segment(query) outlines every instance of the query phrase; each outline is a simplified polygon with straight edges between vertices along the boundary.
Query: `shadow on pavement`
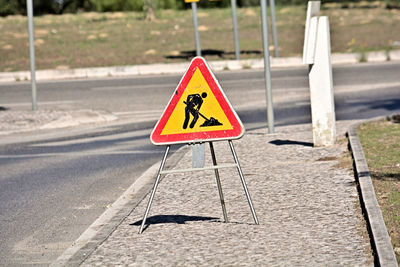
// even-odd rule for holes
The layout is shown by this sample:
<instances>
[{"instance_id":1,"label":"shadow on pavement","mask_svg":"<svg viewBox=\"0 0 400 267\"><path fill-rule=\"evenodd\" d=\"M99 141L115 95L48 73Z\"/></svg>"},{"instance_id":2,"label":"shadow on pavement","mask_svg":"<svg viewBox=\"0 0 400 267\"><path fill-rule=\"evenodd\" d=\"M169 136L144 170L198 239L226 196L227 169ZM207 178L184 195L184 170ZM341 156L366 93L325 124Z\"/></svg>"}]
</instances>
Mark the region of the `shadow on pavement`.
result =
<instances>
[{"instance_id":1,"label":"shadow on pavement","mask_svg":"<svg viewBox=\"0 0 400 267\"><path fill-rule=\"evenodd\" d=\"M207 49L205 49L201 51L202 56L216 56L220 58L232 57L236 54L233 52L226 52L223 50ZM171 55L165 56L165 58L170 59L184 59L189 60L196 56L196 51L194 50L191 50L187 51L182 51L177 55ZM247 54L260 55L262 51L256 50L241 50L240 53L241 55Z\"/></svg>"},{"instance_id":2,"label":"shadow on pavement","mask_svg":"<svg viewBox=\"0 0 400 267\"><path fill-rule=\"evenodd\" d=\"M279 139L271 141L268 143L273 144L278 146L285 145L299 145L304 146L313 147L313 143L307 142L298 141L286 140L282 140Z\"/></svg>"},{"instance_id":3,"label":"shadow on pavement","mask_svg":"<svg viewBox=\"0 0 400 267\"><path fill-rule=\"evenodd\" d=\"M186 222L195 221L206 221L219 220L218 218L210 217L196 216L176 215L158 215L147 218L146 223L146 225L153 224L175 223L180 224L185 224ZM142 222L142 220L133 223L129 225L140 226Z\"/></svg>"}]
</instances>

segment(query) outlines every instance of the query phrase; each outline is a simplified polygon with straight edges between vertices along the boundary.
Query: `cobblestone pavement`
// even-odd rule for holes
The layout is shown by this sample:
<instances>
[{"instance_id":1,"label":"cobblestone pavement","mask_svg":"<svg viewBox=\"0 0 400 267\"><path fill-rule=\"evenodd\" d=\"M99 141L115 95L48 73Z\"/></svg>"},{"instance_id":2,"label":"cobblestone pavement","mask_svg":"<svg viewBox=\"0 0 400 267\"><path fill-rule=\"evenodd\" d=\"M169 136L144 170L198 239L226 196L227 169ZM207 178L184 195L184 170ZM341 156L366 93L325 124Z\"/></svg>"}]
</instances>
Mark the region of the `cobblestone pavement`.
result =
<instances>
[{"instance_id":1,"label":"cobblestone pavement","mask_svg":"<svg viewBox=\"0 0 400 267\"><path fill-rule=\"evenodd\" d=\"M312 148L311 124L276 128L276 134L270 135L263 129L247 132L243 138L233 142L236 149L260 224L255 225L236 169L221 169L220 174L230 223L224 223L213 170L199 172L168 174L160 183L147 221L148 225L141 235L137 234L148 198L144 200L107 240L90 255L82 265L87 266L114 266L193 265L198 266L213 265L314 266L373 266L373 261L369 246L369 240L364 239L361 234L363 225L361 212L357 205L358 197L352 172L339 164L338 160L347 150L345 142L326 148ZM228 142L214 142L218 164L233 163ZM175 168L191 168L191 151L188 152ZM350 122L339 122L338 132L342 137ZM213 165L210 156L206 165Z\"/></svg>"}]
</instances>

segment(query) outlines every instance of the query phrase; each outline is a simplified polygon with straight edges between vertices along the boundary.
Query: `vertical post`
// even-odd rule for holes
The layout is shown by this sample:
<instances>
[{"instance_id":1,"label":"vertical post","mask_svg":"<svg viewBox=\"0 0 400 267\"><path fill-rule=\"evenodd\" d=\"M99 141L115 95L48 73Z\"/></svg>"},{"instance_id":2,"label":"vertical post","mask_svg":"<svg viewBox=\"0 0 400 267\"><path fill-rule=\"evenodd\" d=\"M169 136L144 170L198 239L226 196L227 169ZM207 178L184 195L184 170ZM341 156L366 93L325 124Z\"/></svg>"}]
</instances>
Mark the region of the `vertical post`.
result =
<instances>
[{"instance_id":1,"label":"vertical post","mask_svg":"<svg viewBox=\"0 0 400 267\"><path fill-rule=\"evenodd\" d=\"M311 106L314 146L329 146L334 144L336 137L335 116L334 99L333 86L332 69L330 59L331 48L330 43L329 22L328 17L325 16L321 17L313 17L310 23L316 25L317 33L315 46L314 63L310 65L309 78Z\"/></svg>"},{"instance_id":2,"label":"vertical post","mask_svg":"<svg viewBox=\"0 0 400 267\"><path fill-rule=\"evenodd\" d=\"M313 64L314 62L315 46L317 35L317 20L312 23L311 22L311 18L319 15L320 9L320 1L309 1L308 4L306 19L305 28L305 33L303 49L303 64Z\"/></svg>"},{"instance_id":3,"label":"vertical post","mask_svg":"<svg viewBox=\"0 0 400 267\"><path fill-rule=\"evenodd\" d=\"M235 50L235 54L236 60L239 60L240 58L240 50L239 41L238 30L237 19L236 4L236 0L231 0L232 16L233 24L234 40Z\"/></svg>"},{"instance_id":4,"label":"vertical post","mask_svg":"<svg viewBox=\"0 0 400 267\"><path fill-rule=\"evenodd\" d=\"M270 10L271 14L272 30L274 46L274 57L279 57L278 42L278 38L276 24L275 2L274 0L270 0Z\"/></svg>"},{"instance_id":5,"label":"vertical post","mask_svg":"<svg viewBox=\"0 0 400 267\"><path fill-rule=\"evenodd\" d=\"M203 168L205 164L205 147L204 143L200 144L201 143L199 143L191 145L192 149L192 167L195 168Z\"/></svg>"},{"instance_id":6,"label":"vertical post","mask_svg":"<svg viewBox=\"0 0 400 267\"><path fill-rule=\"evenodd\" d=\"M267 104L268 127L269 133L274 133L274 115L273 111L272 92L271 76L270 69L269 43L268 38L268 30L267 13L266 0L260 0L261 8L262 33L263 40L264 62L264 72L266 92Z\"/></svg>"},{"instance_id":7,"label":"vertical post","mask_svg":"<svg viewBox=\"0 0 400 267\"><path fill-rule=\"evenodd\" d=\"M141 234L143 230L148 214L151 207L152 202L158 185L161 175L161 171L163 170L169 150L170 150L170 145L168 145L165 152L163 159L160 166L156 180L153 187L152 192L147 205L145 213L143 217L141 225L139 230L139 234Z\"/></svg>"},{"instance_id":8,"label":"vertical post","mask_svg":"<svg viewBox=\"0 0 400 267\"><path fill-rule=\"evenodd\" d=\"M255 224L259 224L255 210L248 190L247 187L238 159L233 144L231 140L228 140L229 145L234 158L235 164L236 162L238 172L241 179L242 185L244 189L252 214Z\"/></svg>"},{"instance_id":9,"label":"vertical post","mask_svg":"<svg viewBox=\"0 0 400 267\"><path fill-rule=\"evenodd\" d=\"M215 169L214 171L215 173L217 185L219 193L220 199L221 204L224 218L224 220L227 224L228 220L228 219L225 205L223 193L218 169ZM209 142L211 154L212 156L213 165L216 166L217 164L214 148L212 142Z\"/></svg>"},{"instance_id":10,"label":"vertical post","mask_svg":"<svg viewBox=\"0 0 400 267\"><path fill-rule=\"evenodd\" d=\"M197 56L201 56L200 38L199 35L198 28L197 11L197 3L195 2L191 2L192 12L193 21L195 37L196 49L196 54Z\"/></svg>"},{"instance_id":11,"label":"vertical post","mask_svg":"<svg viewBox=\"0 0 400 267\"><path fill-rule=\"evenodd\" d=\"M29 38L29 42L30 64L31 80L32 96L32 110L35 111L38 109L37 104L37 90L36 86L35 65L35 54L34 39L34 35L33 14L33 5L32 0L27 0L28 25Z\"/></svg>"}]
</instances>

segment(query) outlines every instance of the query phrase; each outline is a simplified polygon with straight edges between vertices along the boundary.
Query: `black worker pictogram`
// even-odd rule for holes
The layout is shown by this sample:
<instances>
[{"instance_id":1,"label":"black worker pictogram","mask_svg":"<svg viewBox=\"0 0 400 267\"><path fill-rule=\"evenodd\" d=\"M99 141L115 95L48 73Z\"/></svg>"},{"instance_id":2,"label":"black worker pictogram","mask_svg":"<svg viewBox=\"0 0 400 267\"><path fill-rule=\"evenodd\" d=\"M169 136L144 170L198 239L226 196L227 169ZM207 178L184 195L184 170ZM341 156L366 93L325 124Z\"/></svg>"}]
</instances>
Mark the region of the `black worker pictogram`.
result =
<instances>
[{"instance_id":1,"label":"black worker pictogram","mask_svg":"<svg viewBox=\"0 0 400 267\"><path fill-rule=\"evenodd\" d=\"M194 127L199 117L200 116L205 119L204 123L199 127L215 126L222 125L218 120L212 117L209 119L199 112L204 100L207 96L207 92L203 92L200 96L200 94L194 94L188 95L187 100L183 102L186 104L185 111L185 119L183 125L183 129L187 129L190 119L190 118L192 114L193 118L189 126L190 128Z\"/></svg>"}]
</instances>

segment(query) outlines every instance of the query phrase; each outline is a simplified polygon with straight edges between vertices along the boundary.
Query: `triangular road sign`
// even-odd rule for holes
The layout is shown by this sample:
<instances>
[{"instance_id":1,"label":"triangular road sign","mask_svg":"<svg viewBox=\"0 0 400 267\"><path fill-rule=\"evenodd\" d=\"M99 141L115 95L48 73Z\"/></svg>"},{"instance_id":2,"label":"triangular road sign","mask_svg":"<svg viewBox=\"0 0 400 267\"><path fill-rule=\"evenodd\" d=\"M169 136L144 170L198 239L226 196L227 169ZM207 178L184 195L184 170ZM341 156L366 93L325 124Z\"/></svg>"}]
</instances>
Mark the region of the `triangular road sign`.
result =
<instances>
[{"instance_id":1,"label":"triangular road sign","mask_svg":"<svg viewBox=\"0 0 400 267\"><path fill-rule=\"evenodd\" d=\"M162 145L182 143L196 143L208 141L235 139L240 138L244 133L244 127L236 113L232 107L218 82L204 58L197 57L192 60L188 69L181 80L173 94L170 101L156 125L151 134L151 140L154 145Z\"/></svg>"}]
</instances>

